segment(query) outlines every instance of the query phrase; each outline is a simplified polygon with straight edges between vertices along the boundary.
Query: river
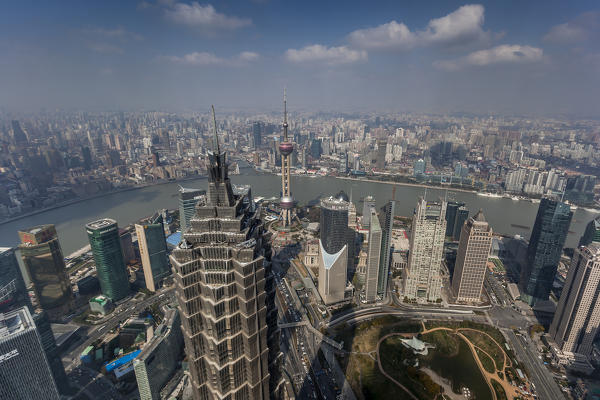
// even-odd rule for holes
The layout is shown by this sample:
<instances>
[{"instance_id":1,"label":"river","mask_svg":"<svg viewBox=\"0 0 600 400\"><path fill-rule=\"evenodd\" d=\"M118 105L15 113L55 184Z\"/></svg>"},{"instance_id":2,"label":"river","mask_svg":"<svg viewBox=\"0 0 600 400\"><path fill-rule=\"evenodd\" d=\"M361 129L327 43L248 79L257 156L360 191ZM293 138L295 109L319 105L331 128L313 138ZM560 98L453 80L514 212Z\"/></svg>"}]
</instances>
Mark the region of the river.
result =
<instances>
[{"instance_id":1,"label":"river","mask_svg":"<svg viewBox=\"0 0 600 400\"><path fill-rule=\"evenodd\" d=\"M178 207L178 183L168 183L133 190L115 193L53 209L34 215L0 225L0 246L12 246L18 243L17 231L36 225L51 223L56 225L64 255L70 254L88 243L84 227L86 223L104 217L109 217L117 220L120 226L125 226L153 213L160 208L174 209ZM512 235L519 234L528 237L534 222L538 205L527 201L515 201L505 198L493 198L478 196L474 193L448 191L448 198L466 203L471 215L481 208L486 218L495 232ZM291 182L294 198L302 204L306 204L323 196L333 195L342 190L352 195L358 211L362 211L361 199L368 195L374 196L379 207L391 198L393 185L384 183L355 181L330 177L293 176ZM257 172L251 168L240 168L241 174L230 176L234 184L251 184L253 196L269 197L279 195L281 187L281 178L275 175ZM396 185L396 215L411 216L418 198L424 195L425 189L420 187ZM586 224L598 214L580 208L575 211L566 245L570 247L576 246ZM427 199L433 200L445 196L445 190L441 189L427 188ZM186 187L206 188L206 177L183 182ZM529 227L528 229L517 227L512 224Z\"/></svg>"}]
</instances>

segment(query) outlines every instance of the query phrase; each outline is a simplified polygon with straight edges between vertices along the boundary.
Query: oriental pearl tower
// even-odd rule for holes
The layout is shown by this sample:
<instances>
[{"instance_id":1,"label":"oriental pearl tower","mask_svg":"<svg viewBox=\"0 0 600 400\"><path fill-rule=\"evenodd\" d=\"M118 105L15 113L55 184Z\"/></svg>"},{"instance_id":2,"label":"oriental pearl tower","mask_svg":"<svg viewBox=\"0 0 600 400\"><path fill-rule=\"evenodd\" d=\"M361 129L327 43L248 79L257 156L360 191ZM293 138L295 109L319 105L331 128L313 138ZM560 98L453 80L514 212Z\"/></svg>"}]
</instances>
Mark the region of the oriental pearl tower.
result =
<instances>
[{"instance_id":1,"label":"oriental pearl tower","mask_svg":"<svg viewBox=\"0 0 600 400\"><path fill-rule=\"evenodd\" d=\"M291 194L290 171L290 161L293 150L293 143L288 138L287 107L286 92L284 88L284 114L283 129L284 137L282 142L279 146L279 148L282 158L281 166L282 164L282 196L280 202L281 212L282 228L288 228L291 226L293 215L294 201Z\"/></svg>"}]
</instances>

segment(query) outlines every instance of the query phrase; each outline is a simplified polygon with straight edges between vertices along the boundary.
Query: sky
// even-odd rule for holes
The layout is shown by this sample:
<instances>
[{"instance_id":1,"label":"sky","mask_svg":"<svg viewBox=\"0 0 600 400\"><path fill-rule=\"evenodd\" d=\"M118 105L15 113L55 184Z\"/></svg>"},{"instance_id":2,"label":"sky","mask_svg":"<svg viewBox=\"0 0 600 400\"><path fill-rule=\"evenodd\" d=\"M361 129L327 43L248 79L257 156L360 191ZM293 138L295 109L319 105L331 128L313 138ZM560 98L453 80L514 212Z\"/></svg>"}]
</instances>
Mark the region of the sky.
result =
<instances>
[{"instance_id":1,"label":"sky","mask_svg":"<svg viewBox=\"0 0 600 400\"><path fill-rule=\"evenodd\" d=\"M226 110L272 111L280 109L283 87L287 88L289 109L307 111L456 112L551 116L567 115L585 118L600 118L600 3L596 1L501 1L473 3L450 1L310 1L260 0L199 2L174 0L116 1L72 1L46 2L22 0L3 3L0 7L0 110L19 111L74 109L97 111L130 110L203 111L212 104Z\"/></svg>"}]
</instances>

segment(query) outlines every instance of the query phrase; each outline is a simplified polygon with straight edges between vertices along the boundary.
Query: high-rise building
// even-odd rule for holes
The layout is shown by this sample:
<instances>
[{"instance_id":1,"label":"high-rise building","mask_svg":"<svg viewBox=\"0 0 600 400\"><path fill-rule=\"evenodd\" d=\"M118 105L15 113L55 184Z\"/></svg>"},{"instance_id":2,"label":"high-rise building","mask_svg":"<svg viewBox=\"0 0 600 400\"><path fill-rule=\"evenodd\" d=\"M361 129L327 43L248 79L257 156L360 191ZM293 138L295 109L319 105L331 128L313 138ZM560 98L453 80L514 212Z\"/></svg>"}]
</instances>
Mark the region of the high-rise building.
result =
<instances>
[{"instance_id":1,"label":"high-rise building","mask_svg":"<svg viewBox=\"0 0 600 400\"><path fill-rule=\"evenodd\" d=\"M11 121L11 122L13 133L13 139L15 143L15 144L20 145L27 144L28 142L28 138L27 136L21 127L19 121L15 120Z\"/></svg>"},{"instance_id":2,"label":"high-rise building","mask_svg":"<svg viewBox=\"0 0 600 400\"><path fill-rule=\"evenodd\" d=\"M330 197L326 199L322 199L320 203L321 208L320 223L320 260L318 289L324 302L330 304L344 300L344 293L346 285L348 265L350 264L349 253L348 215L349 203L341 195L338 198Z\"/></svg>"},{"instance_id":3,"label":"high-rise building","mask_svg":"<svg viewBox=\"0 0 600 400\"><path fill-rule=\"evenodd\" d=\"M257 122L259 121L253 123L253 132L254 148L257 149L261 147L262 143L262 126L261 122Z\"/></svg>"},{"instance_id":4,"label":"high-rise building","mask_svg":"<svg viewBox=\"0 0 600 400\"><path fill-rule=\"evenodd\" d=\"M136 258L135 253L133 246L132 236L130 231L119 227L119 233L121 248L123 253L124 261L127 264L135 262Z\"/></svg>"},{"instance_id":5,"label":"high-rise building","mask_svg":"<svg viewBox=\"0 0 600 400\"><path fill-rule=\"evenodd\" d=\"M41 341L43 351L44 351L57 387L60 393L69 393L69 384L60 355L47 313L43 310L34 314L33 317L34 322Z\"/></svg>"},{"instance_id":6,"label":"high-rise building","mask_svg":"<svg viewBox=\"0 0 600 400\"><path fill-rule=\"evenodd\" d=\"M379 170L384 170L385 168L385 159L387 143L387 139L383 138L377 140L377 153L376 168Z\"/></svg>"},{"instance_id":7,"label":"high-rise building","mask_svg":"<svg viewBox=\"0 0 600 400\"><path fill-rule=\"evenodd\" d=\"M279 337L277 331L277 311L274 303L275 291L271 266L271 249L266 237L267 233L260 218L261 210L254 203L249 191L235 196L228 174L228 165L225 152L220 151L215 122L213 148L209 153L207 204L197 206L195 216L191 218L189 229L183 232L181 243L172 251L171 260L175 273L176 288L194 399L268 399L280 379L278 372Z\"/></svg>"},{"instance_id":8,"label":"high-rise building","mask_svg":"<svg viewBox=\"0 0 600 400\"><path fill-rule=\"evenodd\" d=\"M520 284L521 288L521 299L531 305L539 301L548 300L569 228L573 213L568 204L547 198L542 198L538 210L527 251L527 261L521 272Z\"/></svg>"},{"instance_id":9,"label":"high-rise building","mask_svg":"<svg viewBox=\"0 0 600 400\"><path fill-rule=\"evenodd\" d=\"M0 315L0 365L2 372L2 379L0 379L0 399L42 399L59 400L59 395L33 319L27 307L23 307Z\"/></svg>"},{"instance_id":10,"label":"high-rise building","mask_svg":"<svg viewBox=\"0 0 600 400\"><path fill-rule=\"evenodd\" d=\"M20 268L17 261L14 249L8 248L0 248L0 313L6 313L26 307L33 314L33 307L29 298ZM47 313L43 310L39 310L32 317L41 340L42 348L46 355L55 382L59 390L63 393L67 393L69 386L65 371L60 357L58 351Z\"/></svg>"},{"instance_id":11,"label":"high-rise building","mask_svg":"<svg viewBox=\"0 0 600 400\"><path fill-rule=\"evenodd\" d=\"M374 197L369 195L364 198L363 203L363 211L362 215L361 224L364 229L369 229L371 214L371 208L375 207L376 203Z\"/></svg>"},{"instance_id":12,"label":"high-rise building","mask_svg":"<svg viewBox=\"0 0 600 400\"><path fill-rule=\"evenodd\" d=\"M184 344L181 328L181 321L178 310L169 308L165 313L164 320L156 329L152 337L133 362L136 379L140 396L140 400L161 400L160 391L172 376L180 362Z\"/></svg>"},{"instance_id":13,"label":"high-rise building","mask_svg":"<svg viewBox=\"0 0 600 400\"><path fill-rule=\"evenodd\" d=\"M426 164L424 160L422 159L418 159L420 160L415 161L413 168L413 174L416 178L417 177L424 175L426 170Z\"/></svg>"},{"instance_id":14,"label":"high-rise building","mask_svg":"<svg viewBox=\"0 0 600 400\"><path fill-rule=\"evenodd\" d=\"M320 216L320 239L326 252L330 254L335 254L345 245L347 245L348 213L349 203L342 198L330 197L321 200L320 205L321 209Z\"/></svg>"},{"instance_id":15,"label":"high-rise building","mask_svg":"<svg viewBox=\"0 0 600 400\"><path fill-rule=\"evenodd\" d=\"M447 205L446 218L447 223L446 226L446 232L445 234L448 238L453 236L456 220L457 212L458 208L465 205L464 203L460 203L455 201L448 201Z\"/></svg>"},{"instance_id":16,"label":"high-rise building","mask_svg":"<svg viewBox=\"0 0 600 400\"><path fill-rule=\"evenodd\" d=\"M586 246L593 242L600 242L600 217L596 217L595 219L589 222L586 226L584 233L580 239L578 246Z\"/></svg>"},{"instance_id":17,"label":"high-rise building","mask_svg":"<svg viewBox=\"0 0 600 400\"><path fill-rule=\"evenodd\" d=\"M135 224L136 231L146 286L147 290L154 291L160 287L162 280L170 274L170 269L167 256L167 249L162 214L156 212L145 224Z\"/></svg>"},{"instance_id":18,"label":"high-rise building","mask_svg":"<svg viewBox=\"0 0 600 400\"><path fill-rule=\"evenodd\" d=\"M469 219L462 227L454 271L452 278L452 288L457 302L476 303L480 301L485 275L487 268L487 262L492 242L492 230L485 218L482 211L480 209L477 214Z\"/></svg>"},{"instance_id":19,"label":"high-rise building","mask_svg":"<svg viewBox=\"0 0 600 400\"><path fill-rule=\"evenodd\" d=\"M380 223L382 231L381 246L381 251L379 267L377 290L378 295L385 298L388 283L391 252L391 245L392 231L395 212L395 201L393 200L388 202L385 206L381 208L380 219Z\"/></svg>"},{"instance_id":20,"label":"high-rise building","mask_svg":"<svg viewBox=\"0 0 600 400\"><path fill-rule=\"evenodd\" d=\"M410 299L430 301L436 301L441 298L441 287L442 283L441 270L446 224L445 216L446 208L446 202L428 202L424 198L420 198L414 212L411 231L409 259L404 278L404 295Z\"/></svg>"},{"instance_id":21,"label":"high-rise building","mask_svg":"<svg viewBox=\"0 0 600 400\"><path fill-rule=\"evenodd\" d=\"M454 241L459 241L464 223L467 221L469 213L468 209L463 205L456 209L456 214L454 223L454 227L452 236Z\"/></svg>"},{"instance_id":22,"label":"high-rise building","mask_svg":"<svg viewBox=\"0 0 600 400\"><path fill-rule=\"evenodd\" d=\"M382 237L382 231L375 208L371 208L369 211L370 215L370 223L368 237L368 244L367 261L365 283L365 300L368 302L372 302L377 300L380 262L382 246L381 247Z\"/></svg>"},{"instance_id":23,"label":"high-rise building","mask_svg":"<svg viewBox=\"0 0 600 400\"><path fill-rule=\"evenodd\" d=\"M49 224L34 227L24 231L19 231L21 243L18 247L29 279L32 283L37 300L42 309L52 312L54 310L66 310L71 306L72 291L69 279L67 275L62 251L54 225Z\"/></svg>"},{"instance_id":24,"label":"high-rise building","mask_svg":"<svg viewBox=\"0 0 600 400\"><path fill-rule=\"evenodd\" d=\"M179 206L180 226L182 233L186 230L189 225L189 222L191 218L195 213L196 206L200 199L200 196L204 195L207 192L204 190L180 187L179 192Z\"/></svg>"},{"instance_id":25,"label":"high-rise building","mask_svg":"<svg viewBox=\"0 0 600 400\"><path fill-rule=\"evenodd\" d=\"M347 243L335 253L328 253L323 246L323 241L319 240L320 251L318 285L318 290L323 302L327 305L342 302L345 298L345 293L347 277L348 253L348 248Z\"/></svg>"},{"instance_id":26,"label":"high-rise building","mask_svg":"<svg viewBox=\"0 0 600 400\"><path fill-rule=\"evenodd\" d=\"M123 257L117 223L114 219L104 218L87 224L86 229L96 267L97 274L102 293L114 302L118 301L127 296L130 292L129 282L126 268Z\"/></svg>"},{"instance_id":27,"label":"high-rise building","mask_svg":"<svg viewBox=\"0 0 600 400\"><path fill-rule=\"evenodd\" d=\"M0 247L0 312L6 311L15 305L19 307L27 306L31 309L30 301L25 284L16 256L15 248L6 248Z\"/></svg>"},{"instance_id":28,"label":"high-rise building","mask_svg":"<svg viewBox=\"0 0 600 400\"><path fill-rule=\"evenodd\" d=\"M287 105L286 95L284 89L284 119L283 126L283 140L279 145L279 151L281 155L282 196L280 201L281 213L281 223L283 228L289 228L292 222L294 210L294 202L291 189L291 174L290 170L291 164L291 156L294 149L293 143L288 138Z\"/></svg>"},{"instance_id":29,"label":"high-rise building","mask_svg":"<svg viewBox=\"0 0 600 400\"><path fill-rule=\"evenodd\" d=\"M593 348L593 341L597 334L600 323L600 305L599 301L600 287L600 243L592 243L575 250L567 275L565 285L559 300L556 312L550 327L549 334L560 350L566 357L576 361L579 355L587 358L591 356Z\"/></svg>"}]
</instances>

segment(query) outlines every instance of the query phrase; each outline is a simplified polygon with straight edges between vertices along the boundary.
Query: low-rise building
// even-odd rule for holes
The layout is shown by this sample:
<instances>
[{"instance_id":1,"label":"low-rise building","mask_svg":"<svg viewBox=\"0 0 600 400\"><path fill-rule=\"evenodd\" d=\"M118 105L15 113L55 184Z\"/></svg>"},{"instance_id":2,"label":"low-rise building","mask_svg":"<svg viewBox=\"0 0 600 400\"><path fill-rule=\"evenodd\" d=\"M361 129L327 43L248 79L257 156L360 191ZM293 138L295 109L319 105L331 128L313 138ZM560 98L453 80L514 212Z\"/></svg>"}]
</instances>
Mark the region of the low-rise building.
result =
<instances>
[{"instance_id":1,"label":"low-rise building","mask_svg":"<svg viewBox=\"0 0 600 400\"><path fill-rule=\"evenodd\" d=\"M105 315L111 312L114 307L112 301L108 297L101 295L91 298L89 302L91 312L99 313Z\"/></svg>"}]
</instances>

